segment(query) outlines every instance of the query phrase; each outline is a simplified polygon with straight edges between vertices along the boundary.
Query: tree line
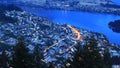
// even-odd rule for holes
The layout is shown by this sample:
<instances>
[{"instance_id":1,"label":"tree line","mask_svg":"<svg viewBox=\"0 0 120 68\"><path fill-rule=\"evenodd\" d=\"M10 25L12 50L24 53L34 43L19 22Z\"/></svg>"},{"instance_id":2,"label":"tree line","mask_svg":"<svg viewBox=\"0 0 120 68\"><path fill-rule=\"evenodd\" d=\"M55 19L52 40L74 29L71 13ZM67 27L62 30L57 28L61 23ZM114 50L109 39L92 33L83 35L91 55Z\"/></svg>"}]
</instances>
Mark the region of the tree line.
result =
<instances>
[{"instance_id":1,"label":"tree line","mask_svg":"<svg viewBox=\"0 0 120 68\"><path fill-rule=\"evenodd\" d=\"M66 59L67 63L65 63L63 62L61 66L59 68L108 68L112 68L112 63L109 51L109 48L106 47L104 51L101 50L97 45L98 45L97 41L93 38L86 40L84 45L82 45L79 43L77 44L76 49L77 49L73 56L72 60L68 59ZM24 41L20 40L19 41L16 45L16 46L13 47L13 52L12 50L11 55L9 58L6 52L6 50L3 50L1 55L0 56L0 68L11 68L9 67L14 68L58 68L58 67L55 66L54 62L49 63L51 64L47 64L42 60L44 59L43 54L40 49L39 45L36 45L32 54L28 52L30 52L30 51L27 47L27 46ZM62 60L57 60L60 61L64 61Z\"/></svg>"}]
</instances>

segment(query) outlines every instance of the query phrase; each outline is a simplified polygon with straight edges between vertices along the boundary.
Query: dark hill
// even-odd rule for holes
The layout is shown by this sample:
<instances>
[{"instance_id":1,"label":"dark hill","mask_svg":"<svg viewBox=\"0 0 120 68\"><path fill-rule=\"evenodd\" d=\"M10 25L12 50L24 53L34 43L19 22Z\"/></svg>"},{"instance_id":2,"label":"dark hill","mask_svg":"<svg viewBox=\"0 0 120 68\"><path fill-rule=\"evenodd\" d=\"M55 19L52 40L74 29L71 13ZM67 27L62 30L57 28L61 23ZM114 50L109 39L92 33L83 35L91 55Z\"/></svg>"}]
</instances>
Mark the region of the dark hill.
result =
<instances>
[{"instance_id":1,"label":"dark hill","mask_svg":"<svg viewBox=\"0 0 120 68\"><path fill-rule=\"evenodd\" d=\"M113 21L108 24L109 25L109 29L110 28L115 32L120 33L120 20L116 20L114 21Z\"/></svg>"},{"instance_id":2,"label":"dark hill","mask_svg":"<svg viewBox=\"0 0 120 68\"><path fill-rule=\"evenodd\" d=\"M8 5L3 5L2 3L0 6L0 22L5 22L3 23L12 22L16 22L17 20L10 17L7 17L4 13L7 11L14 11L12 10L19 11L24 11L22 9L12 4Z\"/></svg>"}]
</instances>

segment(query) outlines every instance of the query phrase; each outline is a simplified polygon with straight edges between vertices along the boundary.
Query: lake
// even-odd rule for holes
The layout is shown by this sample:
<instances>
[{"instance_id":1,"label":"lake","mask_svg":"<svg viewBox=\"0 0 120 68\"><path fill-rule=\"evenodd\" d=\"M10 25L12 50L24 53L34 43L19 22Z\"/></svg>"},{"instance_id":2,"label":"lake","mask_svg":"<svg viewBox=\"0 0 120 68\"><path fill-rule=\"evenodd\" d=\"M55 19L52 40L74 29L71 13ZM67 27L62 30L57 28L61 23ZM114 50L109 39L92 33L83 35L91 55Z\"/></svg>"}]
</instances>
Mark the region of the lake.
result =
<instances>
[{"instance_id":1,"label":"lake","mask_svg":"<svg viewBox=\"0 0 120 68\"><path fill-rule=\"evenodd\" d=\"M120 5L120 0L110 0L113 2L118 5Z\"/></svg>"},{"instance_id":2,"label":"lake","mask_svg":"<svg viewBox=\"0 0 120 68\"><path fill-rule=\"evenodd\" d=\"M107 14L92 13L84 12L76 11L72 11L56 10L51 10L43 9L36 7L32 7L34 8L30 7L22 6L23 9L34 14L38 16L42 16L43 17L48 18L48 19L61 24L69 24L79 27L95 32L101 33L105 35L106 35L106 36L110 42L118 44L120 44L120 33L116 33L111 30L108 26L108 24L110 21L114 21L115 20L120 19L120 16L113 15Z\"/></svg>"}]
</instances>

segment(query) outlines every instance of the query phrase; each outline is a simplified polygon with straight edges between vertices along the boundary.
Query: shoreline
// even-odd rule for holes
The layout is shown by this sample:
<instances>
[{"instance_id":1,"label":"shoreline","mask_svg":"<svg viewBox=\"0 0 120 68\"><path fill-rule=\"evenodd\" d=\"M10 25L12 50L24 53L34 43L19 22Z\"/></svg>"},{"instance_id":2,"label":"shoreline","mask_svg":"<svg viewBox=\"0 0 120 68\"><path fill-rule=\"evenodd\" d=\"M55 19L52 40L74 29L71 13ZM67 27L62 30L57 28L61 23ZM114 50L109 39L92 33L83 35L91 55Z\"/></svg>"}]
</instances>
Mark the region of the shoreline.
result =
<instances>
[{"instance_id":1,"label":"shoreline","mask_svg":"<svg viewBox=\"0 0 120 68\"><path fill-rule=\"evenodd\" d=\"M98 8L99 7L89 8L92 6L89 6L82 8L81 7L77 8L65 8L51 7L46 7L42 6L38 6L36 7L40 7L44 9L49 9L60 10L73 11L79 11L91 13L97 13L104 14L108 14L120 16L120 8L115 9L113 8L100 7ZM102 9L101 10L101 8L102 8ZM96 9L97 9L97 10L96 11ZM113 11L113 9L114 9L114 10Z\"/></svg>"},{"instance_id":2,"label":"shoreline","mask_svg":"<svg viewBox=\"0 0 120 68\"><path fill-rule=\"evenodd\" d=\"M96 6L91 5L93 6L89 5L78 5L71 7L72 6L68 6L62 5L64 6L59 6L45 5L42 6L33 4L28 5L30 4L24 5L19 4L19 6L26 6L35 7L39 7L45 9L49 9L60 10L73 11L81 11L85 12L94 13L106 14L110 14L120 16L120 6L119 5L111 4L100 4ZM92 7L92 8L91 9L91 7Z\"/></svg>"},{"instance_id":3,"label":"shoreline","mask_svg":"<svg viewBox=\"0 0 120 68\"><path fill-rule=\"evenodd\" d=\"M35 7L39 7L45 9L52 9L59 10L74 11L80 11L94 13L106 14L110 14L120 16L120 5L116 5L116 4L110 1L103 3L105 2L101 3L103 2L99 3L97 3L91 2L92 3L86 2L70 2L72 1L68 2L64 2L62 3L58 1L55 2L51 1L49 2L47 2L42 5L41 5L30 3L25 4L24 2L20 2L23 4L17 3L4 3L7 4L13 4L19 6L26 6Z\"/></svg>"}]
</instances>

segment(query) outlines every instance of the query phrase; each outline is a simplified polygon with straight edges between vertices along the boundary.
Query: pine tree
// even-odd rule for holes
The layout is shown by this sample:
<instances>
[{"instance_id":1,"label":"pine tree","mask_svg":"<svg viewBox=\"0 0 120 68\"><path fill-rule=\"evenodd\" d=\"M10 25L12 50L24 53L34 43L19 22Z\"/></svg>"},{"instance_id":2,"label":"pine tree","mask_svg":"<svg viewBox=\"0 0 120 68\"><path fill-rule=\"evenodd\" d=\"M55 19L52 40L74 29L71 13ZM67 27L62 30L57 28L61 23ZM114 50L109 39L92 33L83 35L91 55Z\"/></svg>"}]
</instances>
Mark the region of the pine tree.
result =
<instances>
[{"instance_id":1,"label":"pine tree","mask_svg":"<svg viewBox=\"0 0 120 68\"><path fill-rule=\"evenodd\" d=\"M82 47L79 43L77 49L77 50L73 58L73 61L71 63L70 68L103 68L103 60L100 53L99 54L100 50L97 46L97 40L93 39L95 38L93 37L90 39L86 38L85 41L85 45L83 46Z\"/></svg>"},{"instance_id":2,"label":"pine tree","mask_svg":"<svg viewBox=\"0 0 120 68\"><path fill-rule=\"evenodd\" d=\"M48 68L55 68L55 66L53 62L51 62Z\"/></svg>"},{"instance_id":3,"label":"pine tree","mask_svg":"<svg viewBox=\"0 0 120 68\"><path fill-rule=\"evenodd\" d=\"M33 59L32 60L32 56L28 53L29 51L29 50L26 46L24 42L21 40L23 39L19 40L19 41L15 47L14 48L13 61L14 68L32 68L32 63L31 63Z\"/></svg>"},{"instance_id":4,"label":"pine tree","mask_svg":"<svg viewBox=\"0 0 120 68\"><path fill-rule=\"evenodd\" d=\"M44 68L45 66L43 61L42 63L42 59L44 59L43 54L40 50L39 46L37 44L36 47L34 49L34 61L35 67L33 68Z\"/></svg>"},{"instance_id":5,"label":"pine tree","mask_svg":"<svg viewBox=\"0 0 120 68\"><path fill-rule=\"evenodd\" d=\"M1 63L0 61L1 66L0 67L3 68L9 68L9 66L8 61L9 63L8 59L9 59L7 55L5 49L2 53L1 58L0 57Z\"/></svg>"},{"instance_id":6,"label":"pine tree","mask_svg":"<svg viewBox=\"0 0 120 68\"><path fill-rule=\"evenodd\" d=\"M112 68L112 61L110 56L109 49L110 48L106 47L104 53L104 68Z\"/></svg>"},{"instance_id":7,"label":"pine tree","mask_svg":"<svg viewBox=\"0 0 120 68\"><path fill-rule=\"evenodd\" d=\"M84 62L83 61L85 68L102 68L102 66L103 62L101 61L103 61L101 56L99 52L100 52L100 50L97 46L98 44L97 43L97 39L96 41L94 37L90 38L92 39L88 39L89 42L86 43L86 46L84 46L84 54L83 52L84 58L83 56Z\"/></svg>"},{"instance_id":8,"label":"pine tree","mask_svg":"<svg viewBox=\"0 0 120 68\"><path fill-rule=\"evenodd\" d=\"M74 61L70 62L71 66L70 64L69 68L83 68L83 50L82 52L83 49L81 45L79 44L81 43L78 43L76 48L77 50L74 55L73 60Z\"/></svg>"}]
</instances>

